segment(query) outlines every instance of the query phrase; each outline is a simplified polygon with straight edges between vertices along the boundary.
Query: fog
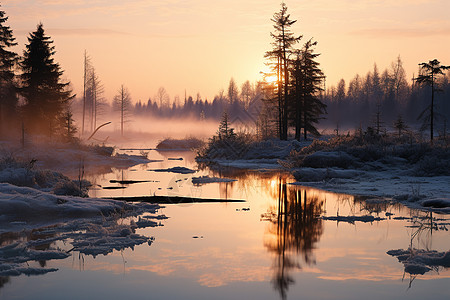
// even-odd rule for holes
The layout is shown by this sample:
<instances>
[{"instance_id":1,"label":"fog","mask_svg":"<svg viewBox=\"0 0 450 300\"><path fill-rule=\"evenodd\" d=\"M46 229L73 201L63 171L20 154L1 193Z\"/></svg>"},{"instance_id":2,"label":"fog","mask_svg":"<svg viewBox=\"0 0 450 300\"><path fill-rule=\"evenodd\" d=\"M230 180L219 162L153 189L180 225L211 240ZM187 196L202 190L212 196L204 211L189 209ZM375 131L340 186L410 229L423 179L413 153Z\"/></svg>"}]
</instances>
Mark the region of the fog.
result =
<instances>
[{"instance_id":1,"label":"fog","mask_svg":"<svg viewBox=\"0 0 450 300\"><path fill-rule=\"evenodd\" d=\"M180 139L188 137L194 137L205 140L215 134L219 125L219 121L205 120L197 120L190 118L178 119L156 118L148 118L136 116L130 116L124 124L124 133L123 137L121 136L120 125L120 118L113 113L108 116L103 116L101 120L98 124L100 125L107 122L111 123L99 129L94 135L89 142L93 142L110 144L122 147L127 147L129 146L147 148L154 148L159 141L167 138ZM79 130L78 137L81 133L81 116L77 115L75 120ZM91 130L86 130L82 139L88 139L91 134Z\"/></svg>"}]
</instances>

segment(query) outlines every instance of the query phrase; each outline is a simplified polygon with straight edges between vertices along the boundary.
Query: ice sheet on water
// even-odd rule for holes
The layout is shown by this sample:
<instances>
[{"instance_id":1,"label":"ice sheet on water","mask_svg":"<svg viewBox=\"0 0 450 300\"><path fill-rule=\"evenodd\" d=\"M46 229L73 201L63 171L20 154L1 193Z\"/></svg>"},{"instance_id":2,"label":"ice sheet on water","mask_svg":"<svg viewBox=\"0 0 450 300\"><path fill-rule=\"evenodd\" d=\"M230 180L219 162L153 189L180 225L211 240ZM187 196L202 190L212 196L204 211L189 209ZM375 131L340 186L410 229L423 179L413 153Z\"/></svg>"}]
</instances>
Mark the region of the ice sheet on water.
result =
<instances>
[{"instance_id":1,"label":"ice sheet on water","mask_svg":"<svg viewBox=\"0 0 450 300\"><path fill-rule=\"evenodd\" d=\"M138 245L145 243L149 245L154 241L154 237L142 235L135 232L137 228L155 227L162 225L147 218L140 218L135 222L133 218L127 223L122 219L117 216L106 217L86 220L76 220L56 226L52 226L50 230L42 229L37 231L43 238L34 240L13 242L0 248L0 276L17 276L22 274L33 275L43 274L58 270L51 268L40 268L32 267L27 263L33 261L44 261L56 259L63 259L68 257L75 251L87 255L97 256L101 254L106 255L116 250L119 251L128 248L133 248ZM72 250L67 250L53 246L56 241L63 241L72 245Z\"/></svg>"},{"instance_id":2,"label":"ice sheet on water","mask_svg":"<svg viewBox=\"0 0 450 300\"><path fill-rule=\"evenodd\" d=\"M449 268L450 266L450 251L443 252L439 252L434 250L414 249L410 248L406 250L400 249L387 251L387 254L393 256L397 258L399 262L403 263L405 270L405 272L413 275L420 274L422 275L434 268L440 267Z\"/></svg>"}]
</instances>

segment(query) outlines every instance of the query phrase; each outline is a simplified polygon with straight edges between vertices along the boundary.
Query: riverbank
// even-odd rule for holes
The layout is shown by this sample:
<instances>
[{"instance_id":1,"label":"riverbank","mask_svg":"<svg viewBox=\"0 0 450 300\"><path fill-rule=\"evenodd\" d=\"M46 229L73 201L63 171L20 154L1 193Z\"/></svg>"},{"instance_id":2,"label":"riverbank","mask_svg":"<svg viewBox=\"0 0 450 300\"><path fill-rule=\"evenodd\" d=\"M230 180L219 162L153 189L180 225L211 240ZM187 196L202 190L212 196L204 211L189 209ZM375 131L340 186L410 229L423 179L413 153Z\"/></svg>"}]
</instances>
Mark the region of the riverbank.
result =
<instances>
[{"instance_id":1,"label":"riverbank","mask_svg":"<svg viewBox=\"0 0 450 300\"><path fill-rule=\"evenodd\" d=\"M432 146L427 143L390 137L372 136L343 136L326 138L307 142L273 140L247 143L225 142L209 145L209 149L204 149L197 158L198 163L207 165L213 169L220 170L226 168L250 169L258 171L279 170L284 170L292 173L296 180L293 184L314 187L333 192L372 197L381 197L387 200L400 202L410 207L445 213L450 213L450 150L446 144L437 142ZM239 146L239 151L234 150Z\"/></svg>"}]
</instances>

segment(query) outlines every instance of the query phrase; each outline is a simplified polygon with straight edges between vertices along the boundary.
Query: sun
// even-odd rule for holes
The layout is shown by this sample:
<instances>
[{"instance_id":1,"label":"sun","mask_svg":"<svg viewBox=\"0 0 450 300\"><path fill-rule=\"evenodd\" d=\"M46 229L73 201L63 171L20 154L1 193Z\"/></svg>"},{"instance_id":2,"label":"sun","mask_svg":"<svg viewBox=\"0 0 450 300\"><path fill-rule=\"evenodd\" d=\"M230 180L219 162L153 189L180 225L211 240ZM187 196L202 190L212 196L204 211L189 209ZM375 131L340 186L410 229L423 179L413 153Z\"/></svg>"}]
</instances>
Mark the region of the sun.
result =
<instances>
[{"instance_id":1,"label":"sun","mask_svg":"<svg viewBox=\"0 0 450 300\"><path fill-rule=\"evenodd\" d=\"M266 74L264 77L264 81L269 84L275 85L277 82L277 78L276 74Z\"/></svg>"}]
</instances>

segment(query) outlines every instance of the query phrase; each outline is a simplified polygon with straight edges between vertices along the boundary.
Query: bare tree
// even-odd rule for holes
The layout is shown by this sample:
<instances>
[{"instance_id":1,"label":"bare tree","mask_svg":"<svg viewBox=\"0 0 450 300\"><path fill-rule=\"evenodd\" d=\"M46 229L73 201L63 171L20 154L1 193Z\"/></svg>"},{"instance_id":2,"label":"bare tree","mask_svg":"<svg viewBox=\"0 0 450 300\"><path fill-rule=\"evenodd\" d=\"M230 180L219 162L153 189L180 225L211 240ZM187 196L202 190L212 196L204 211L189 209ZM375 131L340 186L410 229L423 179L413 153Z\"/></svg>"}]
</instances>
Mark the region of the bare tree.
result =
<instances>
[{"instance_id":1,"label":"bare tree","mask_svg":"<svg viewBox=\"0 0 450 300\"><path fill-rule=\"evenodd\" d=\"M405 98L408 88L408 83L406 77L406 73L403 67L403 63L401 59L400 55L399 55L396 61L392 63L391 67L391 71L395 94L396 101L401 101Z\"/></svg>"},{"instance_id":2,"label":"bare tree","mask_svg":"<svg viewBox=\"0 0 450 300\"><path fill-rule=\"evenodd\" d=\"M114 98L114 110L120 113L121 135L123 138L124 127L124 123L127 122L129 117L131 113L131 99L130 94L127 88L122 84L120 89L119 89L118 93Z\"/></svg>"},{"instance_id":3,"label":"bare tree","mask_svg":"<svg viewBox=\"0 0 450 300\"><path fill-rule=\"evenodd\" d=\"M169 104L170 98L165 88L164 87L160 87L158 90L156 95L155 96L155 101L159 102L160 108L161 110L163 107L167 107Z\"/></svg>"},{"instance_id":4,"label":"bare tree","mask_svg":"<svg viewBox=\"0 0 450 300\"><path fill-rule=\"evenodd\" d=\"M238 97L239 93L237 85L234 79L235 78L231 78L229 83L228 90L228 96L230 104L233 104L234 102L238 101Z\"/></svg>"},{"instance_id":5,"label":"bare tree","mask_svg":"<svg viewBox=\"0 0 450 300\"><path fill-rule=\"evenodd\" d=\"M245 81L241 88L241 97L244 102L244 105L246 109L247 109L252 98L254 94L254 90L252 86L249 81L248 79L247 81Z\"/></svg>"}]
</instances>

